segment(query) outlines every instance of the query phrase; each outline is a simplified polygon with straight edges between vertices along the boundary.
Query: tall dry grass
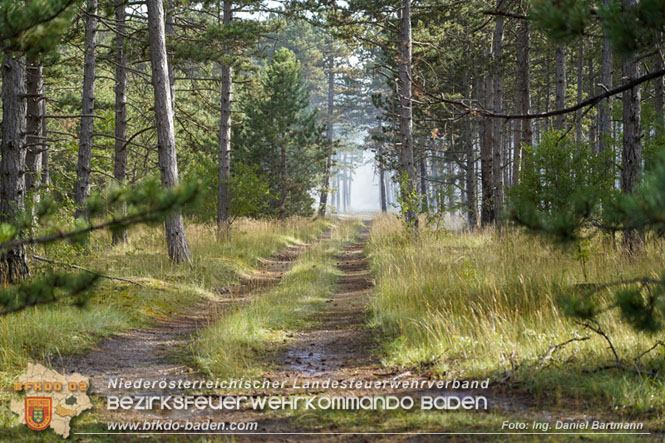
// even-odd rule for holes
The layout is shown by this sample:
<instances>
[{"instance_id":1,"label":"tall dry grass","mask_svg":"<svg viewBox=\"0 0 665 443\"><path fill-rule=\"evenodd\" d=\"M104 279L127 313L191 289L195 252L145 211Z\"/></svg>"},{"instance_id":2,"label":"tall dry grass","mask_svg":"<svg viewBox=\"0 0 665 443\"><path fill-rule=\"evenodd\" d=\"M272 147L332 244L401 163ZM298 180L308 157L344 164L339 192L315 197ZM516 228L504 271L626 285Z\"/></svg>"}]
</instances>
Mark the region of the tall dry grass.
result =
<instances>
[{"instance_id":1,"label":"tall dry grass","mask_svg":"<svg viewBox=\"0 0 665 443\"><path fill-rule=\"evenodd\" d=\"M449 232L423 229L418 240L408 237L399 220L391 216L381 216L373 222L368 250L377 282L376 295L372 303L372 323L385 332L385 363L391 365L431 365L438 373L456 377L502 379L509 375L511 380L523 383L532 393L551 400L560 396L633 411L664 411L665 387L662 379L634 375L632 371L601 371L590 374L585 372L611 363L613 358L606 341L600 336L582 327L563 315L558 299L576 284L585 283L584 272L574 254L512 229L505 229L501 235L493 231L454 234ZM648 244L643 256L631 260L606 239L596 238L591 245L586 271L589 282L601 283L642 276L656 277L663 271L663 242ZM633 331L614 311L601 315L600 323L630 367L634 357L651 346L659 337ZM539 363L551 346L576 337L590 336L589 340L570 343L543 366ZM643 359L642 363L655 368L665 369L662 352L654 352ZM611 295L608 291L599 296L607 301Z\"/></svg>"}]
</instances>

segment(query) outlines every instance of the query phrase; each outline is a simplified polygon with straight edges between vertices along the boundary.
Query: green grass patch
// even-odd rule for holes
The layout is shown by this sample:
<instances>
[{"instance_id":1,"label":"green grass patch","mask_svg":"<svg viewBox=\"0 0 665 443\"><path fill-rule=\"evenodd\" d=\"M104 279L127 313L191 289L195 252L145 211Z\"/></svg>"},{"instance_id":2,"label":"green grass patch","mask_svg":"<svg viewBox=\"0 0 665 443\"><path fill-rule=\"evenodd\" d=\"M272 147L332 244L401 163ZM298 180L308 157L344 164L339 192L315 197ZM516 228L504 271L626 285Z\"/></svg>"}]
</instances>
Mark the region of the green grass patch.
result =
<instances>
[{"instance_id":1,"label":"green grass patch","mask_svg":"<svg viewBox=\"0 0 665 443\"><path fill-rule=\"evenodd\" d=\"M339 222L332 232L330 240L322 241L309 247L294 263L278 286L266 293L254 298L248 305L226 315L215 324L201 332L198 338L192 345L192 353L197 364L205 372L220 377L243 375L248 376L257 376L267 369L265 354L274 351L287 340L287 333L304 328L314 320L312 314L321 309L326 300L333 296L335 288L334 284L338 276L334 258L340 251L342 246L356 238L358 230L357 221L347 220Z\"/></svg>"}]
</instances>

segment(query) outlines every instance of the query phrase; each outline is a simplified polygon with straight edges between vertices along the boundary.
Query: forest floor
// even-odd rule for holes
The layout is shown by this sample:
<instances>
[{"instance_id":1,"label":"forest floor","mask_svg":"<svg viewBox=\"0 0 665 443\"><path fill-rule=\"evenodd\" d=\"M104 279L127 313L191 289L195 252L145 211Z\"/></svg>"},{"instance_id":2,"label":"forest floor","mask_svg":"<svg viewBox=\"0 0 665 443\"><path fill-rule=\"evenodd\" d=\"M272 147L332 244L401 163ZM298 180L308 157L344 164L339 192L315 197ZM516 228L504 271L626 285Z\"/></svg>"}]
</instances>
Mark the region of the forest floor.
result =
<instances>
[{"instance_id":1,"label":"forest floor","mask_svg":"<svg viewBox=\"0 0 665 443\"><path fill-rule=\"evenodd\" d=\"M525 423L548 422L612 421L607 412L591 412L583 408L545 410L523 389L492 383L488 389L439 389L428 387L426 382L442 378L426 365L408 367L385 364L385 343L391 341L377 328L371 326L369 310L374 292L375 276L371 271L367 255L370 222L363 221L352 240L334 242L330 237L336 227L327 231L317 240L291 246L263 261L256 274L230 289L228 296L220 300L205 300L172 317L147 328L127 330L103 341L92 351L79 355L62 357L50 365L63 372L76 372L91 377L94 411L76 419L72 437L78 441L142 441L146 438L173 441L187 438L197 441L489 441L522 439L559 440L563 437L535 430L535 435L511 435L502 426L504 421ZM204 373L189 352L203 333L222 323L231 315L250 309L253 301L268 297L275 288L289 284L288 274L303 261L320 281L325 268L316 261L307 262L307 254L317 247L326 250L336 273L334 287L298 327L289 328L283 340L271 341L252 351L261 370L247 373L247 379L267 380L280 387L224 391L175 389L122 390L109 388L108 380L116 377L128 380L214 380L213 376ZM253 398L284 396L321 397L354 397L391 396L414 399L415 405L411 410L306 410L302 409L260 410L246 406L237 410L217 411L206 410L170 411L154 408L146 410L108 411L105 404L107 395L247 395ZM203 440L198 435L118 433L107 429L106 422L142 422L154 420L196 423L218 422L256 423L256 429L234 433L225 432L209 435ZM424 410L419 407L422 397L470 399L487 397L488 409L464 411ZM572 440L594 438L600 441L630 441L639 437L622 435L577 435L566 437ZM325 382L357 382L361 387L327 388ZM395 386L393 382L425 383L424 387Z\"/></svg>"}]
</instances>

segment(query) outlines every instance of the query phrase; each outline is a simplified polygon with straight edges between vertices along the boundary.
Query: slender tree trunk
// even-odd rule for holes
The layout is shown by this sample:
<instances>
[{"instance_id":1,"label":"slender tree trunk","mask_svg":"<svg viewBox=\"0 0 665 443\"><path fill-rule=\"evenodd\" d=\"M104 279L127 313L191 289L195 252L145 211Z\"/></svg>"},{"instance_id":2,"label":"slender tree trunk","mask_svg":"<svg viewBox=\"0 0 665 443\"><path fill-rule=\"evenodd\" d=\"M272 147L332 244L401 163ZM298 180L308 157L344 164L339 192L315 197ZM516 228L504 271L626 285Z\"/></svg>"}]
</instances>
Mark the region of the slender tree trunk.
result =
<instances>
[{"instance_id":1,"label":"slender tree trunk","mask_svg":"<svg viewBox=\"0 0 665 443\"><path fill-rule=\"evenodd\" d=\"M284 145L284 141L282 141L280 149L280 163L281 185L281 190L279 210L279 217L281 221L285 221L286 217L286 204L288 196L288 189L287 166L287 162L286 149Z\"/></svg>"},{"instance_id":2,"label":"slender tree trunk","mask_svg":"<svg viewBox=\"0 0 665 443\"><path fill-rule=\"evenodd\" d=\"M474 155L471 118L467 115L464 119L464 134L465 156L465 189L466 199L465 204L467 215L467 220L470 228L475 229L477 225L476 194L475 162Z\"/></svg>"},{"instance_id":3,"label":"slender tree trunk","mask_svg":"<svg viewBox=\"0 0 665 443\"><path fill-rule=\"evenodd\" d=\"M380 200L381 212L387 212L387 201L385 177L385 172L382 159L383 149L383 144L379 142L377 148L377 152L379 159L378 163L377 161L379 176Z\"/></svg>"},{"instance_id":4,"label":"slender tree trunk","mask_svg":"<svg viewBox=\"0 0 665 443\"><path fill-rule=\"evenodd\" d=\"M47 103L45 99L40 102L42 110L41 114L43 117L41 121L42 125L42 134L44 138L43 141L42 164L42 187L46 189L50 188L50 175L49 152L48 139L47 120L45 116L47 115Z\"/></svg>"},{"instance_id":5,"label":"slender tree trunk","mask_svg":"<svg viewBox=\"0 0 665 443\"><path fill-rule=\"evenodd\" d=\"M427 166L424 152L419 162L420 174L420 192L422 200L421 201L421 209L424 214L428 211L428 203L427 180Z\"/></svg>"},{"instance_id":6,"label":"slender tree trunk","mask_svg":"<svg viewBox=\"0 0 665 443\"><path fill-rule=\"evenodd\" d=\"M584 39L580 38L578 50L577 69L577 103L580 103L582 101L583 93L583 77L584 55ZM579 145L582 141L582 119L583 111L579 109L576 113L576 141Z\"/></svg>"},{"instance_id":7,"label":"slender tree trunk","mask_svg":"<svg viewBox=\"0 0 665 443\"><path fill-rule=\"evenodd\" d=\"M335 206L338 213L341 213L340 199L341 187L340 174L338 171L335 178Z\"/></svg>"},{"instance_id":8,"label":"slender tree trunk","mask_svg":"<svg viewBox=\"0 0 665 443\"><path fill-rule=\"evenodd\" d=\"M168 63L166 51L164 21L164 12L162 0L147 0L149 41L152 71L152 79L155 101L155 111L157 130L159 163L162 185L167 188L175 187L178 182L178 176L173 109L171 101L170 84L168 74ZM186 238L182 213L178 209L167 216L165 221L166 235L169 257L176 262L192 262L188 243Z\"/></svg>"},{"instance_id":9,"label":"slender tree trunk","mask_svg":"<svg viewBox=\"0 0 665 443\"><path fill-rule=\"evenodd\" d=\"M43 132L43 121L44 116L42 103L45 99L43 85L43 66L35 61L31 61L26 68L27 111L26 134L27 149L26 158L26 164L25 187L26 191L32 198L31 210L34 216L35 205L39 203L40 199L39 191L41 183L42 161L42 157L45 147L45 135Z\"/></svg>"},{"instance_id":10,"label":"slender tree trunk","mask_svg":"<svg viewBox=\"0 0 665 443\"><path fill-rule=\"evenodd\" d=\"M612 137L611 118L611 100L609 97L601 101L598 105L598 153L602 155L607 155L610 148L610 141ZM612 76L613 56L610 41L607 35L603 35L602 54L600 77L600 82L603 89L608 90L612 88ZM608 168L613 163L612 159L608 157ZM609 5L609 0L605 0L605 5Z\"/></svg>"},{"instance_id":11,"label":"slender tree trunk","mask_svg":"<svg viewBox=\"0 0 665 443\"><path fill-rule=\"evenodd\" d=\"M169 41L173 39L175 34L174 7L174 0L167 0L167 5L165 11L166 18L165 19L165 33L166 37ZM175 75L174 68L175 62L173 61L173 54L169 54L167 50L167 57L172 60L168 65L168 74L171 98L171 104L175 114Z\"/></svg>"},{"instance_id":12,"label":"slender tree trunk","mask_svg":"<svg viewBox=\"0 0 665 443\"><path fill-rule=\"evenodd\" d=\"M487 118L480 118L479 123L480 153L481 159L481 188L482 192L481 213L481 222L482 226L487 226L493 224L495 220L495 216L493 198L493 188L492 147L492 122ZM479 80L479 94L478 101L486 105L490 103L491 91L491 79L489 75L485 74L483 79Z\"/></svg>"},{"instance_id":13,"label":"slender tree trunk","mask_svg":"<svg viewBox=\"0 0 665 443\"><path fill-rule=\"evenodd\" d=\"M556 48L555 65L555 109L561 109L565 108L566 98L567 79L566 78L566 46L561 45ZM554 128L557 130L563 130L565 118L563 114L555 117L555 121Z\"/></svg>"},{"instance_id":14,"label":"slender tree trunk","mask_svg":"<svg viewBox=\"0 0 665 443\"><path fill-rule=\"evenodd\" d=\"M492 164L493 172L493 199L495 218L497 223L501 223L501 215L503 211L503 161L504 131L504 121L500 119L493 119L492 144L493 160ZM503 113L503 98L504 92L503 69L503 63L502 59L503 51L503 39L504 17L501 15L497 15L493 40L493 86L494 90L493 99L493 108L495 113ZM502 0L497 0L497 10L501 9Z\"/></svg>"},{"instance_id":15,"label":"slender tree trunk","mask_svg":"<svg viewBox=\"0 0 665 443\"><path fill-rule=\"evenodd\" d=\"M416 236L418 231L418 219L415 204L412 200L416 192L416 169L414 160L412 106L412 44L411 13L411 0L402 0L399 53L400 51L399 72L400 97L399 122L401 143L400 150L400 161L401 171L400 190L403 200L408 206L404 211L406 221L412 228Z\"/></svg>"},{"instance_id":16,"label":"slender tree trunk","mask_svg":"<svg viewBox=\"0 0 665 443\"><path fill-rule=\"evenodd\" d=\"M530 35L529 22L526 20L521 20L519 24L517 39L517 71L516 75L517 89L516 103L519 114L528 114L531 108L530 73ZM523 146L533 145L531 120L525 119L515 121L514 152L512 186L520 185L520 173L522 166L522 158Z\"/></svg>"},{"instance_id":17,"label":"slender tree trunk","mask_svg":"<svg viewBox=\"0 0 665 443\"><path fill-rule=\"evenodd\" d=\"M25 208L25 194L26 150L25 146L26 116L27 109L25 96L26 92L25 77L25 61L23 57L13 57L9 54L5 54L2 69L2 108L3 112L0 169L0 222L14 223L16 215ZM25 251L21 245L3 252L0 256L0 282L16 282L29 275L29 271Z\"/></svg>"},{"instance_id":18,"label":"slender tree trunk","mask_svg":"<svg viewBox=\"0 0 665 443\"><path fill-rule=\"evenodd\" d=\"M115 15L117 30L115 44L115 61L116 65L115 74L115 147L114 177L118 184L124 184L126 176L127 154L126 144L127 140L127 59L124 47L125 43L126 23L125 0L116 0L115 11ZM113 231L112 236L112 245L123 244L127 243L128 239L127 230L123 228ZM124 215L126 212L126 205L123 204L121 210Z\"/></svg>"},{"instance_id":19,"label":"slender tree trunk","mask_svg":"<svg viewBox=\"0 0 665 443\"><path fill-rule=\"evenodd\" d=\"M596 96L596 73L594 69L595 59L592 49L587 53L588 65L588 80L589 96ZM588 133L588 137L592 152L597 152L597 118L594 118L591 123Z\"/></svg>"},{"instance_id":20,"label":"slender tree trunk","mask_svg":"<svg viewBox=\"0 0 665 443\"><path fill-rule=\"evenodd\" d=\"M332 165L333 137L334 99L334 80L334 67L333 44L331 38L329 45L330 54L328 60L328 85L326 134L326 138L328 142L328 152L326 162L324 166L323 183L323 187L321 191L318 213L319 217L324 217L326 212L327 200L330 184L330 173Z\"/></svg>"},{"instance_id":21,"label":"slender tree trunk","mask_svg":"<svg viewBox=\"0 0 665 443\"><path fill-rule=\"evenodd\" d=\"M623 193L629 194L635 192L640 182L642 165L641 126L641 90L640 85L622 93L623 109L623 147L622 156L621 189ZM622 76L626 84L640 76L639 62L636 56L632 56L622 61ZM629 252L635 252L639 248L640 234L635 231L629 231L624 233L624 244ZM622 5L628 9L636 6L638 0L622 0Z\"/></svg>"},{"instance_id":22,"label":"slender tree trunk","mask_svg":"<svg viewBox=\"0 0 665 443\"><path fill-rule=\"evenodd\" d=\"M84 204L90 193L90 181L94 118L92 116L94 111L95 93L96 58L96 37L98 20L97 18L98 0L87 0L86 6L85 23L84 66L82 100L82 112L79 145L77 171L77 178L75 188L76 218L85 216Z\"/></svg>"},{"instance_id":23,"label":"slender tree trunk","mask_svg":"<svg viewBox=\"0 0 665 443\"><path fill-rule=\"evenodd\" d=\"M228 240L230 236L230 192L231 158L232 100L232 69L230 65L223 65L221 68L222 72L221 113L218 157L219 179L218 189L217 226L220 234L225 233L225 236ZM228 0L224 2L224 13L223 22L225 26L230 26L232 22L232 2Z\"/></svg>"},{"instance_id":24,"label":"slender tree trunk","mask_svg":"<svg viewBox=\"0 0 665 443\"><path fill-rule=\"evenodd\" d=\"M665 96L663 82L663 77L659 77L654 80L654 103L656 123L656 137L659 143L662 143L662 139L665 132ZM655 64L654 69L659 70L665 69L665 65L663 61L663 57L659 49L657 51L654 57Z\"/></svg>"}]
</instances>

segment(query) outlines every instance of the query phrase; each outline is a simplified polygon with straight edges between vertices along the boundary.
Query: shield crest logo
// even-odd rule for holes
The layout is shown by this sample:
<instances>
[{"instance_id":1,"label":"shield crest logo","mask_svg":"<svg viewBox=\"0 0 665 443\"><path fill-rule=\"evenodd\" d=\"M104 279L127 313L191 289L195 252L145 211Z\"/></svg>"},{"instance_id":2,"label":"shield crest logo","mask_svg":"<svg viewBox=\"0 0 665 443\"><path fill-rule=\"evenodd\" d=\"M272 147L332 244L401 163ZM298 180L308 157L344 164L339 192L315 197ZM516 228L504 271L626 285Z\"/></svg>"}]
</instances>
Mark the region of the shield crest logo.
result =
<instances>
[{"instance_id":1,"label":"shield crest logo","mask_svg":"<svg viewBox=\"0 0 665 443\"><path fill-rule=\"evenodd\" d=\"M38 431L48 428L52 417L52 397L25 397L25 417L26 425L31 429Z\"/></svg>"}]
</instances>

